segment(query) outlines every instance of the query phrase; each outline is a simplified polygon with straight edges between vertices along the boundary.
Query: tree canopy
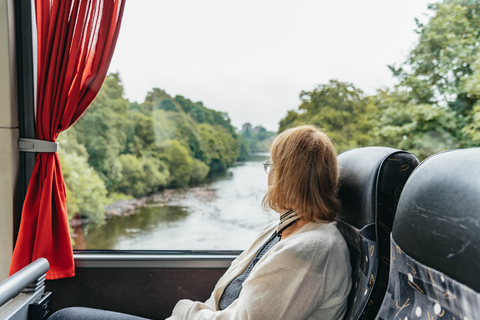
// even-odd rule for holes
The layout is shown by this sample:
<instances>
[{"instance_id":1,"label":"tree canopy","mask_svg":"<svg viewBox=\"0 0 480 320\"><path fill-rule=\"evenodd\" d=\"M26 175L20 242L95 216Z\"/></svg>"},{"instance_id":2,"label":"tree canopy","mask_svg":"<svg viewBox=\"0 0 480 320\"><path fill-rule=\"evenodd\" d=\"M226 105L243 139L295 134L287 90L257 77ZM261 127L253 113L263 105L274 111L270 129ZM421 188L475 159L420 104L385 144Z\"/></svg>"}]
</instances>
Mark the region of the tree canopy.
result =
<instances>
[{"instance_id":1,"label":"tree canopy","mask_svg":"<svg viewBox=\"0 0 480 320\"><path fill-rule=\"evenodd\" d=\"M336 80L332 80L327 84L318 86L311 91L302 91L300 95L301 103L297 111L293 110L289 111L286 117L281 120L279 130L280 132L292 127L308 123L322 128L331 137L339 152L366 145L370 142L370 138L369 133L372 128L372 124L370 120L371 115L375 108L364 95L362 91L350 83L341 82Z\"/></svg>"},{"instance_id":2,"label":"tree canopy","mask_svg":"<svg viewBox=\"0 0 480 320\"><path fill-rule=\"evenodd\" d=\"M241 139L239 144L240 152L239 158L243 159L247 156L249 152L257 153L258 152L269 152L271 141L276 132L268 131L261 125L253 127L250 123L245 123L239 133Z\"/></svg>"},{"instance_id":3,"label":"tree canopy","mask_svg":"<svg viewBox=\"0 0 480 320\"><path fill-rule=\"evenodd\" d=\"M120 74L114 73L108 75L97 97L75 125L59 136L61 147L59 153L65 178L70 216L78 214L100 222L103 217L103 206L119 197L139 197L167 188L176 188L203 182L210 172L225 170L239 160L245 160L249 152L267 151L274 133L268 131L260 125L254 127L248 122L237 132L232 125L228 114L207 108L202 102L195 102L181 95L171 96L161 88L152 88L142 103L132 102L125 98ZM410 151L421 160L432 154L448 149L480 146L480 9L480 2L471 0L445 0L429 5L430 17L427 23L417 22L418 42L401 64L389 66L398 84L390 88L381 88L373 95L368 96L354 84L337 80L332 80L301 92L299 106L287 112L279 124L279 132L297 125L312 124L322 128L332 139L339 153L354 148L372 145L382 145Z\"/></svg>"},{"instance_id":4,"label":"tree canopy","mask_svg":"<svg viewBox=\"0 0 480 320\"><path fill-rule=\"evenodd\" d=\"M319 85L311 91L305 91L300 94L301 103L297 110L290 110L280 122L280 132L291 126L307 123L316 125L324 129L334 142L339 152L352 148L373 145L389 146L410 151L421 160L435 153L449 149L480 146L480 103L480 56L478 50L480 43L480 5L479 1L463 0L445 0L428 6L431 13L429 21L424 24L417 20L418 42L408 55L405 61L397 66L389 66L394 77L398 78L398 84L391 88L380 88L375 95L367 96L352 84L332 80L327 84Z\"/></svg>"},{"instance_id":5,"label":"tree canopy","mask_svg":"<svg viewBox=\"0 0 480 320\"><path fill-rule=\"evenodd\" d=\"M138 197L159 191L165 188L177 188L203 182L210 172L225 170L234 164L239 157L244 157L249 151L242 138L238 136L227 114L210 109L204 106L202 102L194 102L181 96L172 97L159 88L153 88L147 95L142 103L130 102L124 96L123 86L119 74L113 73L108 75L97 97L75 125L60 135L59 140L63 148L59 153L63 168L68 195L68 205L70 218L77 214L99 222L103 219L104 205L120 197L130 196Z\"/></svg>"}]
</instances>

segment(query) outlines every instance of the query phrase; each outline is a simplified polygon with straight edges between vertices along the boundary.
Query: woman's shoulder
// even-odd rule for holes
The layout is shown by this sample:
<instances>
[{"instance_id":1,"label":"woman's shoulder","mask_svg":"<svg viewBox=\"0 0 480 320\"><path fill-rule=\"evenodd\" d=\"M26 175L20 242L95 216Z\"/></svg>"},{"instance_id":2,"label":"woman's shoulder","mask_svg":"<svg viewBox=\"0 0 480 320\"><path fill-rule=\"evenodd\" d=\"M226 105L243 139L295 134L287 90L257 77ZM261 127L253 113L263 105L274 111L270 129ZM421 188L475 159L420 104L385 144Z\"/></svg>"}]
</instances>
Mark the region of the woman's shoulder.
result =
<instances>
[{"instance_id":1,"label":"woman's shoulder","mask_svg":"<svg viewBox=\"0 0 480 320\"><path fill-rule=\"evenodd\" d=\"M283 249L286 250L296 252L297 255L308 256L313 260L316 260L328 258L348 259L348 247L343 237L337 228L334 222L316 221L307 224L295 234L289 238L285 240Z\"/></svg>"},{"instance_id":2,"label":"woman's shoulder","mask_svg":"<svg viewBox=\"0 0 480 320\"><path fill-rule=\"evenodd\" d=\"M346 244L343 237L336 226L336 223L327 221L318 220L316 221L307 223L303 228L298 231L295 235L298 238L297 241L305 241L317 243L325 245L330 244L341 245ZM294 239L296 237L291 237Z\"/></svg>"},{"instance_id":3,"label":"woman's shoulder","mask_svg":"<svg viewBox=\"0 0 480 320\"><path fill-rule=\"evenodd\" d=\"M264 226L260 232L259 235L268 234L275 230L278 225L278 221L276 220L274 221L273 221Z\"/></svg>"},{"instance_id":4,"label":"woman's shoulder","mask_svg":"<svg viewBox=\"0 0 480 320\"><path fill-rule=\"evenodd\" d=\"M308 276L322 277L333 269L338 269L338 277L348 277L349 254L348 249L343 238L336 229L335 224L314 222L307 224L295 234L288 238L279 242L263 256L252 272L251 277L253 278L281 270L285 271L289 270L296 273L310 274ZM328 279L329 284L334 279Z\"/></svg>"}]
</instances>

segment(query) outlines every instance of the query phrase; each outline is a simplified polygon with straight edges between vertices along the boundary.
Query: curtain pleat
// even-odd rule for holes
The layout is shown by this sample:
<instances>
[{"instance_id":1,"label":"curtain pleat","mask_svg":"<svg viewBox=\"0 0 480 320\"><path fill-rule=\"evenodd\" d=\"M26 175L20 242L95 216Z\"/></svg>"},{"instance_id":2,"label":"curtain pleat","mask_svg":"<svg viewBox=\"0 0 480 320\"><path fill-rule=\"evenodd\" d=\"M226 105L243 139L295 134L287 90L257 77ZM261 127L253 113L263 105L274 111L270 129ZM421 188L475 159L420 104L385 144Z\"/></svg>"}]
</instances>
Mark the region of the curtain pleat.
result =
<instances>
[{"instance_id":1,"label":"curtain pleat","mask_svg":"<svg viewBox=\"0 0 480 320\"><path fill-rule=\"evenodd\" d=\"M36 0L37 38L37 96L36 139L55 141L59 133L74 124L96 96L105 78L115 48L126 0ZM66 192L58 155L54 153L38 153L23 207L19 233L14 251L9 274L14 273L40 257L46 258L50 264L47 279L71 278L75 273L68 218L66 207Z\"/></svg>"}]
</instances>

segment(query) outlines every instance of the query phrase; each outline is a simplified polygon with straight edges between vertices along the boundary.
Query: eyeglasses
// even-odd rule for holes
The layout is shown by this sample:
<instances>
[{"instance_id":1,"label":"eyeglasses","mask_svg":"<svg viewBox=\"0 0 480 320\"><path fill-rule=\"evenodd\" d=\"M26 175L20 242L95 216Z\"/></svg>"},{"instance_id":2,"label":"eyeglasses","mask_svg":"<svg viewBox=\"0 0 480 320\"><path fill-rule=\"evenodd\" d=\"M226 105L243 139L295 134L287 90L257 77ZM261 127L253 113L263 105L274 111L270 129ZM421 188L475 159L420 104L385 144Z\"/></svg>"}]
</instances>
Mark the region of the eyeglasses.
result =
<instances>
[{"instance_id":1,"label":"eyeglasses","mask_svg":"<svg viewBox=\"0 0 480 320\"><path fill-rule=\"evenodd\" d=\"M268 174L269 174L272 164L273 165L270 160L266 160L268 161L263 162L264 171Z\"/></svg>"}]
</instances>

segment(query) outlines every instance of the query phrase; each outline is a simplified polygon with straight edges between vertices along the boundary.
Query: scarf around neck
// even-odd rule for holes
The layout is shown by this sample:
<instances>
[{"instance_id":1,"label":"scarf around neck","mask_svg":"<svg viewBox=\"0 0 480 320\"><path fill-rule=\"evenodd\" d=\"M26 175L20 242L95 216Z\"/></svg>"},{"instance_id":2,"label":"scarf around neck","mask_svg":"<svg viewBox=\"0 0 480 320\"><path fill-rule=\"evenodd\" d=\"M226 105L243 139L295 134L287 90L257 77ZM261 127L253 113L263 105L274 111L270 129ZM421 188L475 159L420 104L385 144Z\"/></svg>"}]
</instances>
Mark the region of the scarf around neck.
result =
<instances>
[{"instance_id":1,"label":"scarf around neck","mask_svg":"<svg viewBox=\"0 0 480 320\"><path fill-rule=\"evenodd\" d=\"M292 210L290 210L280 216L280 221L278 226L277 231L278 236L281 236L283 231L292 225L301 218Z\"/></svg>"}]
</instances>

